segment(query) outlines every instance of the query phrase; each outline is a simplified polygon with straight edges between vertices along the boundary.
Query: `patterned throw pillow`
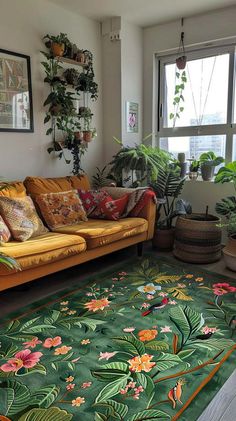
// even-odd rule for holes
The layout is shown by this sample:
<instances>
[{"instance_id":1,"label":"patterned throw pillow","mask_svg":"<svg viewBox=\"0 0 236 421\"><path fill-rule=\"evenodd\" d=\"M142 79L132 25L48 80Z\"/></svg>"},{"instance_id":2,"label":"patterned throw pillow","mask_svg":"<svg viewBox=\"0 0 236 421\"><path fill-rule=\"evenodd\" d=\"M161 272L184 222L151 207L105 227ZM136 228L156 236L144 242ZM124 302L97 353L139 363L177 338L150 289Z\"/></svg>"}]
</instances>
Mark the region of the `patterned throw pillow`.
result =
<instances>
[{"instance_id":1,"label":"patterned throw pillow","mask_svg":"<svg viewBox=\"0 0 236 421\"><path fill-rule=\"evenodd\" d=\"M0 212L12 235L15 240L20 241L25 241L30 238L40 235L48 231L49 230L45 227L37 214L36 210L31 198L27 195L26 197L18 198L0 197Z\"/></svg>"},{"instance_id":2,"label":"patterned throw pillow","mask_svg":"<svg viewBox=\"0 0 236 421\"><path fill-rule=\"evenodd\" d=\"M116 220L120 219L127 205L128 201L129 195L127 194L118 199L114 200L110 197L105 198L104 200L100 202L95 210L89 217L101 219Z\"/></svg>"},{"instance_id":3,"label":"patterned throw pillow","mask_svg":"<svg viewBox=\"0 0 236 421\"><path fill-rule=\"evenodd\" d=\"M87 216L76 190L70 190L72 191L62 192L41 194L36 197L36 201L40 209L42 215L45 221L49 228L54 229L62 226L69 225L73 225L79 222L83 221L87 221Z\"/></svg>"},{"instance_id":4,"label":"patterned throw pillow","mask_svg":"<svg viewBox=\"0 0 236 421\"><path fill-rule=\"evenodd\" d=\"M88 217L93 211L94 211L98 204L106 198L110 196L109 195L105 190L86 190L78 189L78 193L83 205L83 206L86 211Z\"/></svg>"},{"instance_id":5,"label":"patterned throw pillow","mask_svg":"<svg viewBox=\"0 0 236 421\"><path fill-rule=\"evenodd\" d=\"M0 242L8 242L11 236L11 234L9 230L2 217L0 215Z\"/></svg>"}]
</instances>

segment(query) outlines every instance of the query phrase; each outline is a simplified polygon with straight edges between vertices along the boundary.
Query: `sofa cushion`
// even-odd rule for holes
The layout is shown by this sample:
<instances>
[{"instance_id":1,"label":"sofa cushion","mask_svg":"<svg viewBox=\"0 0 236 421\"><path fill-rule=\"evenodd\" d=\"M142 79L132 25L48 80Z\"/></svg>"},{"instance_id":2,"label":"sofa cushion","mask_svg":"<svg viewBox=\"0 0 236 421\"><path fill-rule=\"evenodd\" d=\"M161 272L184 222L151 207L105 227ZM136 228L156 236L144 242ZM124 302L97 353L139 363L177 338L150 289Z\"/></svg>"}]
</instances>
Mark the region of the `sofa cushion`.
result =
<instances>
[{"instance_id":1,"label":"sofa cushion","mask_svg":"<svg viewBox=\"0 0 236 421\"><path fill-rule=\"evenodd\" d=\"M13 181L15 182L3 183L3 181L0 185L1 187L0 192L0 196L11 197L9 198L20 197L25 197L26 195L26 190L24 185L23 182ZM6 185L6 188L4 188L4 185Z\"/></svg>"},{"instance_id":2,"label":"sofa cushion","mask_svg":"<svg viewBox=\"0 0 236 421\"><path fill-rule=\"evenodd\" d=\"M0 253L2 252L16 259L23 270L25 270L39 265L43 265L58 260L80 253L86 250L86 243L84 239L77 235L69 235L49 232L40 236L30 239L23 243L12 241L0 245ZM4 275L9 274L9 270L2 265L0 267L0 275Z\"/></svg>"},{"instance_id":3,"label":"sofa cushion","mask_svg":"<svg viewBox=\"0 0 236 421\"><path fill-rule=\"evenodd\" d=\"M50 229L54 229L66 225L70 225L75 224L81 221L87 221L87 217L81 201L78 195L76 190L72 190L65 192L51 193L38 195L36 198L36 202L40 209L42 215L46 223Z\"/></svg>"},{"instance_id":4,"label":"sofa cushion","mask_svg":"<svg viewBox=\"0 0 236 421\"><path fill-rule=\"evenodd\" d=\"M82 222L79 224L68 226L63 227L56 229L57 232L71 234L75 234L83 237L86 241L88 249L92 249L101 246L142 233L148 230L148 224L147 220L140 218L126 218L118 221L98 220L94 219L90 219L86 222Z\"/></svg>"},{"instance_id":5,"label":"sofa cushion","mask_svg":"<svg viewBox=\"0 0 236 421\"><path fill-rule=\"evenodd\" d=\"M13 198L0 196L0 213L7 225L14 239L18 241L25 241L31 237L35 236L40 235L48 231L37 214L35 207L32 200L29 196L23 197L19 197Z\"/></svg>"},{"instance_id":6,"label":"sofa cushion","mask_svg":"<svg viewBox=\"0 0 236 421\"><path fill-rule=\"evenodd\" d=\"M89 187L89 182L87 176L69 176L67 177L48 178L38 177L28 177L24 180L24 184L26 188L28 194L34 198L40 194L53 193L72 190L73 189L79 189L79 188L87 190Z\"/></svg>"}]
</instances>

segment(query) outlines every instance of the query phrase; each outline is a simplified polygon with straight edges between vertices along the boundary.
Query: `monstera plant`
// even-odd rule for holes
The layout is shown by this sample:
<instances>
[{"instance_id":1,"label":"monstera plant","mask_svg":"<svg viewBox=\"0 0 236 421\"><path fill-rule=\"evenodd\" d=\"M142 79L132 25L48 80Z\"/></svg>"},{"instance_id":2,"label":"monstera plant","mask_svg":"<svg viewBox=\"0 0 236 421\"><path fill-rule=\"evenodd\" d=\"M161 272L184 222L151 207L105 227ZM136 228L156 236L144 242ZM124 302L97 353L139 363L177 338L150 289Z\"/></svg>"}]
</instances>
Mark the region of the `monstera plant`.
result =
<instances>
[{"instance_id":1,"label":"monstera plant","mask_svg":"<svg viewBox=\"0 0 236 421\"><path fill-rule=\"evenodd\" d=\"M225 223L220 226L226 227L228 232L229 236L228 242L223 250L224 258L227 266L232 270L236 271L236 196L232 195L225 198L221 199L221 201L216 203L215 210L220 215L225 219ZM229 163L223 167L219 169L219 170L215 178L215 183L221 183L223 184L229 182L233 187L236 192L236 161Z\"/></svg>"}]
</instances>

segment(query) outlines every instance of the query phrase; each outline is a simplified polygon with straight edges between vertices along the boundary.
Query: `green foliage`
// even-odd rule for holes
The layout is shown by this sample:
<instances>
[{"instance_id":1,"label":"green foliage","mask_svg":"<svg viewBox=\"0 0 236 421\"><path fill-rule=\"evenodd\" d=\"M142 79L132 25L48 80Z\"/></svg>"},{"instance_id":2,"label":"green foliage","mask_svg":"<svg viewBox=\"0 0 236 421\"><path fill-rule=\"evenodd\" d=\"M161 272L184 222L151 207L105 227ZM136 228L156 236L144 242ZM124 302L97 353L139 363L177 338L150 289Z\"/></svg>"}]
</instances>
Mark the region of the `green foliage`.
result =
<instances>
[{"instance_id":1,"label":"green foliage","mask_svg":"<svg viewBox=\"0 0 236 421\"><path fill-rule=\"evenodd\" d=\"M153 421L158 419L162 421L170 419L170 416L165 412L160 410L152 409L148 409L150 410L145 410L137 413L128 419L127 421L144 421L146 420Z\"/></svg>"},{"instance_id":2,"label":"green foliage","mask_svg":"<svg viewBox=\"0 0 236 421\"><path fill-rule=\"evenodd\" d=\"M197 172L199 170L199 166L200 166L199 160L193 160L190 165L190 172Z\"/></svg>"},{"instance_id":3,"label":"green foliage","mask_svg":"<svg viewBox=\"0 0 236 421\"><path fill-rule=\"evenodd\" d=\"M234 161L227 164L223 167L221 167L216 175L215 179L215 183L221 183L232 182L234 186L234 187L236 191L236 161Z\"/></svg>"},{"instance_id":4,"label":"green foliage","mask_svg":"<svg viewBox=\"0 0 236 421\"><path fill-rule=\"evenodd\" d=\"M159 205L157 211L156 222L158 228L166 227L171 228L173 218L179 214L175 208L175 202L178 197L181 193L185 182L185 178L181 179L179 175L179 171L175 168L169 165L158 165L158 175L156 181L151 183L150 185L156 195ZM164 215L161 220L161 213L162 209L164 211Z\"/></svg>"},{"instance_id":5,"label":"green foliage","mask_svg":"<svg viewBox=\"0 0 236 421\"><path fill-rule=\"evenodd\" d=\"M124 418L128 411L128 406L122 403L119 403L115 401L110 399L111 400L101 401L95 404L95 406L98 406L106 409L106 416L111 416L117 419L121 419L120 420L124 419ZM99 418L102 420L103 420L103 418Z\"/></svg>"},{"instance_id":6,"label":"green foliage","mask_svg":"<svg viewBox=\"0 0 236 421\"><path fill-rule=\"evenodd\" d=\"M222 224L222 226L226 226L229 234L234 234L236 231L236 196L229 196L222 199L221 202L217 202L215 208L216 212L220 215L224 216L226 219L226 224ZM226 166L220 168L215 178L215 183L224 183L229 182L233 183L234 188L236 191L236 161L228 163Z\"/></svg>"},{"instance_id":7,"label":"green foliage","mask_svg":"<svg viewBox=\"0 0 236 421\"><path fill-rule=\"evenodd\" d=\"M179 120L180 116L180 113L184 111L184 105L183 107L184 99L183 93L185 88L185 84L187 83L186 70L181 70L183 71L176 71L176 76L177 82L175 86L174 98L173 101L174 111L170 113L169 118L174 121L173 122L173 123L174 128L176 123L177 117Z\"/></svg>"},{"instance_id":8,"label":"green foliage","mask_svg":"<svg viewBox=\"0 0 236 421\"><path fill-rule=\"evenodd\" d=\"M96 168L97 172L92 177L92 184L93 188L98 189L108 185L113 180L109 179L107 168L107 166L105 166L101 169L97 167Z\"/></svg>"},{"instance_id":9,"label":"green foliage","mask_svg":"<svg viewBox=\"0 0 236 421\"><path fill-rule=\"evenodd\" d=\"M18 421L69 421L72 419L72 415L70 413L69 415L67 411L54 407L52 407L48 409L33 409L26 413L26 414L22 415Z\"/></svg>"},{"instance_id":10,"label":"green foliage","mask_svg":"<svg viewBox=\"0 0 236 421\"><path fill-rule=\"evenodd\" d=\"M224 162L224 158L219 156L216 156L214 152L212 151L208 151L210 152L203 153L200 155L199 162L202 167L202 165L217 166Z\"/></svg>"},{"instance_id":11,"label":"green foliage","mask_svg":"<svg viewBox=\"0 0 236 421\"><path fill-rule=\"evenodd\" d=\"M181 337L181 349L187 342L193 334L199 331L204 324L204 319L201 313L194 310L188 306L176 306L169 311L169 316L171 320L175 325L179 332Z\"/></svg>"},{"instance_id":12,"label":"green foliage","mask_svg":"<svg viewBox=\"0 0 236 421\"><path fill-rule=\"evenodd\" d=\"M60 34L56 36L50 35L48 34L43 37L43 39L56 43L60 44L64 44L66 46L70 46L71 44L71 43L68 38L67 34L63 33L60 33Z\"/></svg>"},{"instance_id":13,"label":"green foliage","mask_svg":"<svg viewBox=\"0 0 236 421\"><path fill-rule=\"evenodd\" d=\"M156 179L158 172L160 166L164 165L172 159L171 155L168 152L142 144L140 144L133 147L122 147L118 153L114 156L110 164L111 166L110 172L114 177L119 179L122 172L124 170L128 172L131 171L139 171L141 174L141 180L147 178L148 182L152 179Z\"/></svg>"}]
</instances>

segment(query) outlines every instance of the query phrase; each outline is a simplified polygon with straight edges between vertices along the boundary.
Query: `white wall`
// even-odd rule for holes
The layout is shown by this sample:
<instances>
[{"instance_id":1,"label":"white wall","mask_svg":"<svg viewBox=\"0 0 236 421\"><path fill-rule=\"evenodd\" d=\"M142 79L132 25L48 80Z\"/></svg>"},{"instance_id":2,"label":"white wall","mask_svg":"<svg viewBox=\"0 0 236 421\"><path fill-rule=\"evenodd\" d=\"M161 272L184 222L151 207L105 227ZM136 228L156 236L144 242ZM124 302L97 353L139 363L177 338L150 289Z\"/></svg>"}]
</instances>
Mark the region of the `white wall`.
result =
<instances>
[{"instance_id":1,"label":"white wall","mask_svg":"<svg viewBox=\"0 0 236 421\"><path fill-rule=\"evenodd\" d=\"M154 54L177 48L179 43L179 38L181 30L180 21L176 21L144 29L144 106L144 133L150 133L155 126L156 113L155 112L155 82L154 59ZM236 7L232 7L224 10L216 11L211 13L185 19L184 23L185 39L186 46L204 43L236 36ZM207 204L211 212L214 212L215 203L221 198L234 193L232 186L228 184L220 185L216 185L212 183L198 181L194 182L187 182L182 195L192 203L194 211L200 212L205 210Z\"/></svg>"},{"instance_id":2,"label":"white wall","mask_svg":"<svg viewBox=\"0 0 236 421\"><path fill-rule=\"evenodd\" d=\"M45 127L43 123L45 111L42 105L48 93L48 88L43 82L44 75L40 62L43 58L39 51L43 49L42 37L46 34L56 34L63 32L81 48L91 50L94 55L94 67L96 79L99 85L99 99L92 107L94 114L94 124L98 132L98 137L90 144L82 162L84 169L90 173L94 173L94 168L103 162L102 110L102 68L101 45L101 35L100 24L84 17L79 16L45 0L0 0L0 48L28 55L31 57L34 116L34 123L35 129L34 133L8 133L0 132L0 176L12 179L22 179L28 175L39 175L50 176L69 175L72 167L67 165L61 160L52 159L46 150L50 141L50 137L45 135Z\"/></svg>"},{"instance_id":3,"label":"white wall","mask_svg":"<svg viewBox=\"0 0 236 421\"><path fill-rule=\"evenodd\" d=\"M122 91L122 138L123 144L131 146L135 144L141 143L143 136L142 118L143 114L143 88L142 84L143 78L143 30L139 27L122 20L122 53L121 57ZM126 101L139 103L139 110L138 133L127 133L126 126Z\"/></svg>"},{"instance_id":4,"label":"white wall","mask_svg":"<svg viewBox=\"0 0 236 421\"><path fill-rule=\"evenodd\" d=\"M143 32L141 28L135 25L129 23L119 17L114 18L105 20L102 27L103 31L103 96L104 115L103 119L104 129L104 164L110 162L114 154L119 150L120 146L113 140L113 136L122 139L123 144L130 147L136 143L140 143L142 139L142 107L143 93L142 89L143 67ZM126 118L125 113L126 105L126 101L135 102L139 103L139 129L138 133L126 133ZM113 30L120 32L120 39L115 41L110 41L110 36Z\"/></svg>"}]
</instances>

